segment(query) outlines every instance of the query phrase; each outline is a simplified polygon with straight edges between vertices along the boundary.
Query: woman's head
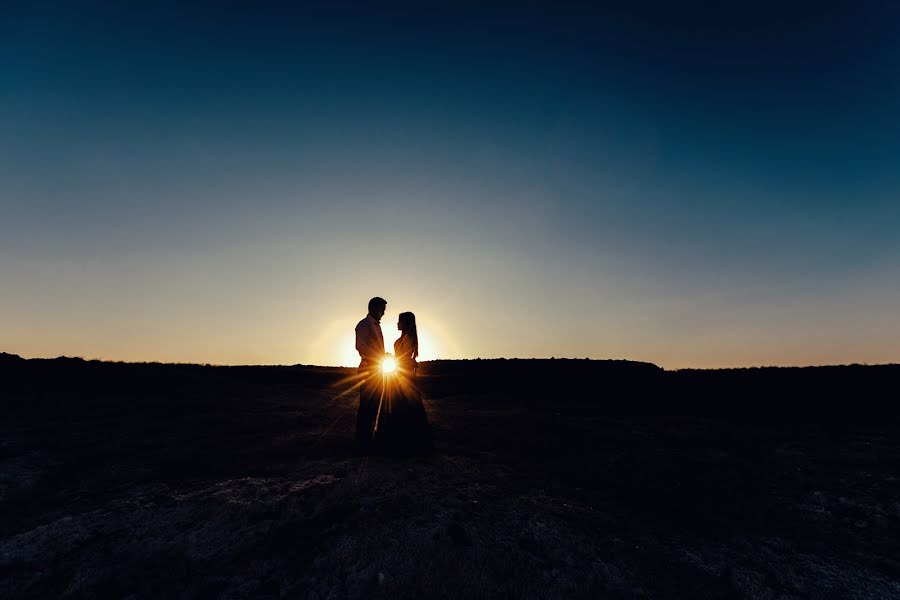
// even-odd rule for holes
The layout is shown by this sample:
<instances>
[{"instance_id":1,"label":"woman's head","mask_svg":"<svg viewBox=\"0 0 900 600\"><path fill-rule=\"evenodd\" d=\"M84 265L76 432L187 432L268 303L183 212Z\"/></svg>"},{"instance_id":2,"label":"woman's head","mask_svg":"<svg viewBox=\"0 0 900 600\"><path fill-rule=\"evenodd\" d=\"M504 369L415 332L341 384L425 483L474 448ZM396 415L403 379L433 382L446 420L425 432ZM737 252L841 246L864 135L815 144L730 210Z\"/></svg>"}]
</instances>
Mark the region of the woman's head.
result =
<instances>
[{"instance_id":1,"label":"woman's head","mask_svg":"<svg viewBox=\"0 0 900 600\"><path fill-rule=\"evenodd\" d=\"M397 326L399 330L404 331L415 330L416 326L415 315L411 312L402 312L399 316Z\"/></svg>"},{"instance_id":2,"label":"woman's head","mask_svg":"<svg viewBox=\"0 0 900 600\"><path fill-rule=\"evenodd\" d=\"M402 331L404 335L408 337L412 343L412 355L414 358L418 356L418 342L416 322L414 313L410 312L404 312L399 315L397 328Z\"/></svg>"}]
</instances>

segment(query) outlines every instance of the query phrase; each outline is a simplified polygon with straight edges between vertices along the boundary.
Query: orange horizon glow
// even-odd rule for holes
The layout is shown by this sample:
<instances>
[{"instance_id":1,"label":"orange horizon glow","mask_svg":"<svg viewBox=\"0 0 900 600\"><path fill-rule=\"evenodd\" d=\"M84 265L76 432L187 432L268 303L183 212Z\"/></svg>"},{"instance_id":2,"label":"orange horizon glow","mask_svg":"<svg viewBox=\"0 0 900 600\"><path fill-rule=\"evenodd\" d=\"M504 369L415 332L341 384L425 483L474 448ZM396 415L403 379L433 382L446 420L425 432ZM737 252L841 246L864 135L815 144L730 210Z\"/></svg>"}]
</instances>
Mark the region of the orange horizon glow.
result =
<instances>
[{"instance_id":1,"label":"orange horizon glow","mask_svg":"<svg viewBox=\"0 0 900 600\"><path fill-rule=\"evenodd\" d=\"M387 352L401 333L396 328L397 314L410 309L416 312L420 342L420 361L447 359L533 358L622 359L652 363L666 369L859 364L888 364L900 362L900 350L895 344L897 326L880 318L878 312L858 313L845 323L814 312L744 313L741 322L710 314L686 324L667 322L656 306L635 306L644 316L625 318L624 307L610 307L585 320L568 311L536 310L530 305L507 305L502 313L487 305L466 306L441 294L403 291L389 295L388 311L381 323ZM147 297L144 305L122 303L101 315L96 312L102 304L88 306L70 297L71 314L50 313L40 322L9 311L0 317L0 351L31 357L77 356L90 360L238 365L309 365L355 367L359 364L354 335L355 324L365 315L366 291L382 289L373 279L364 290L318 298L306 294L306 306L292 300L292 296L273 293L251 313L246 303L201 304L182 298L159 309L160 297ZM833 304L833 314L845 311L838 297Z\"/></svg>"}]
</instances>

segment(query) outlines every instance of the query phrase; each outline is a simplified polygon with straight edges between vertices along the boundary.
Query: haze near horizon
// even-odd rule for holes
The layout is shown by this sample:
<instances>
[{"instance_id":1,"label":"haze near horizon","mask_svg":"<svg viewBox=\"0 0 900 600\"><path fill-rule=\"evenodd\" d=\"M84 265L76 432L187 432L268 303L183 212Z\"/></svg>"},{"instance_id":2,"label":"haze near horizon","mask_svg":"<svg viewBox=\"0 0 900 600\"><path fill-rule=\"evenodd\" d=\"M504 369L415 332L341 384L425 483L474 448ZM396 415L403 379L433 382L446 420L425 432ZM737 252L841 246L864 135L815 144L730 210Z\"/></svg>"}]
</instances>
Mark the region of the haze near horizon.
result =
<instances>
[{"instance_id":1,"label":"haze near horizon","mask_svg":"<svg viewBox=\"0 0 900 600\"><path fill-rule=\"evenodd\" d=\"M30 357L68 355L118 360L244 364L354 364L353 328L375 294L389 300L383 328L390 347L399 311L415 311L423 337L423 358L527 357L622 358L656 363L664 368L900 362L900 57L900 9L892 3L873 1L854 4L765 2L722 7L712 3L564 6L547 3L433 7L411 4L380 9L349 4L212 3L136 5L49 2L6 5L0 12L0 350Z\"/></svg>"}]
</instances>

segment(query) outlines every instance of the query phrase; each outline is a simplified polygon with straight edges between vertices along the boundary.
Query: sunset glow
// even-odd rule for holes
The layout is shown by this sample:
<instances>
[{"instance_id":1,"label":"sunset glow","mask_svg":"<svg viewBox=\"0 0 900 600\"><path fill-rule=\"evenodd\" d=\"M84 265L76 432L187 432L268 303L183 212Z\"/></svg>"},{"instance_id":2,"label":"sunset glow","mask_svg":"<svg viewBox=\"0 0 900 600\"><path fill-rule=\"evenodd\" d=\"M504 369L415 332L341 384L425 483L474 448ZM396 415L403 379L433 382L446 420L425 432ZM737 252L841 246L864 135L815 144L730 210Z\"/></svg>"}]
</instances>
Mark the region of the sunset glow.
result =
<instances>
[{"instance_id":1,"label":"sunset glow","mask_svg":"<svg viewBox=\"0 0 900 600\"><path fill-rule=\"evenodd\" d=\"M316 364L320 364L349 367L359 366L360 358L355 348L355 339L352 329L354 322L349 316L345 323L346 332L336 333L331 348L321 348L318 360ZM459 354L443 349L450 345L438 343L438 337L427 327L419 324L418 330L419 342L419 361L428 361L443 358L462 358ZM386 351L392 351L394 339L399 338L399 331L389 332L385 326L388 321L383 319L382 324L386 345Z\"/></svg>"}]
</instances>

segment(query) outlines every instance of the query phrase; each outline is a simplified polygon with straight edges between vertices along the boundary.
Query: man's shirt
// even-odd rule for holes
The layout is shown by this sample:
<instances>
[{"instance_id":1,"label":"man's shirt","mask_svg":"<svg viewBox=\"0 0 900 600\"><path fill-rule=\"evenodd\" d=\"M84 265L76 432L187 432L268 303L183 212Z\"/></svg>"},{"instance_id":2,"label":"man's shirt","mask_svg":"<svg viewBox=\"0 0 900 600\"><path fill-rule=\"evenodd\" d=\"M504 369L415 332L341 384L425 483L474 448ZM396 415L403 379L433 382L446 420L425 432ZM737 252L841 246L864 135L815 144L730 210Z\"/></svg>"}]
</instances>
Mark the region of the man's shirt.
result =
<instances>
[{"instance_id":1,"label":"man's shirt","mask_svg":"<svg viewBox=\"0 0 900 600\"><path fill-rule=\"evenodd\" d=\"M385 350L382 332L379 321L375 319L370 315L368 315L358 323L355 330L356 334L356 348L363 360L379 361L384 357Z\"/></svg>"}]
</instances>

